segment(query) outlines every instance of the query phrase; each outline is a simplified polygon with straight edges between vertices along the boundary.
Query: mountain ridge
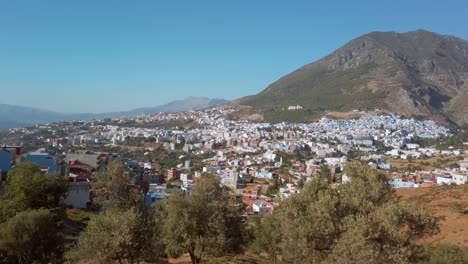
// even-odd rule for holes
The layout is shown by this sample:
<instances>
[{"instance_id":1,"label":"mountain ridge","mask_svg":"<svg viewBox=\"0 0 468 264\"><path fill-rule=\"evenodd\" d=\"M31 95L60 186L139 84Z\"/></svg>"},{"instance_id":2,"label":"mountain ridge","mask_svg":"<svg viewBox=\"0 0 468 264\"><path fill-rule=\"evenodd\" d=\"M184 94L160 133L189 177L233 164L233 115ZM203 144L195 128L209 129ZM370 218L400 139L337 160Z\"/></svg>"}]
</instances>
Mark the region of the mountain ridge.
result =
<instances>
[{"instance_id":1,"label":"mountain ridge","mask_svg":"<svg viewBox=\"0 0 468 264\"><path fill-rule=\"evenodd\" d=\"M465 102L468 98L468 41L452 36L442 35L424 30L417 30L403 33L391 32L371 32L354 39L322 58L304 66L280 78L258 94L238 99L239 104L251 106L262 112L277 111L290 105L302 105L305 111L347 111L355 109L381 109L401 114L427 117L463 126L467 125L468 107Z\"/></svg>"},{"instance_id":2,"label":"mountain ridge","mask_svg":"<svg viewBox=\"0 0 468 264\"><path fill-rule=\"evenodd\" d=\"M134 116L150 114L162 112L180 112L200 109L228 102L227 100L216 98L199 97L191 96L184 99L177 100L164 104L153 107L145 107L133 109L128 111L99 113L62 113L38 108L5 104L0 103L0 129L4 129L24 126L71 120L77 120L96 119L111 118L123 116Z\"/></svg>"}]
</instances>

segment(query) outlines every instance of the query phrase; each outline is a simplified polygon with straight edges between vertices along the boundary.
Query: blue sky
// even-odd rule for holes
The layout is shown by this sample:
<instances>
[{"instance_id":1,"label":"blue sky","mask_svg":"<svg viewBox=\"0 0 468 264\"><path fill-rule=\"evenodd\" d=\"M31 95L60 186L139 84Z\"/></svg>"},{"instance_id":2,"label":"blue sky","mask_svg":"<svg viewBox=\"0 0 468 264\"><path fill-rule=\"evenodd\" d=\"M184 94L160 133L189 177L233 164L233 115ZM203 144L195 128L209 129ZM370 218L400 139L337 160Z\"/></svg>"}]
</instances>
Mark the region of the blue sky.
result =
<instances>
[{"instance_id":1,"label":"blue sky","mask_svg":"<svg viewBox=\"0 0 468 264\"><path fill-rule=\"evenodd\" d=\"M0 0L0 103L30 106L65 112L99 112L123 110L146 106L152 106L190 96L202 96L232 99L257 93L282 76L305 64L315 61L354 38L371 31L393 31L404 32L421 28L443 34L448 34L468 39L468 1L422 1L418 0L360 1L292 1L259 0L205 1L201 0L131 1L82 0L78 1L18 0Z\"/></svg>"}]
</instances>

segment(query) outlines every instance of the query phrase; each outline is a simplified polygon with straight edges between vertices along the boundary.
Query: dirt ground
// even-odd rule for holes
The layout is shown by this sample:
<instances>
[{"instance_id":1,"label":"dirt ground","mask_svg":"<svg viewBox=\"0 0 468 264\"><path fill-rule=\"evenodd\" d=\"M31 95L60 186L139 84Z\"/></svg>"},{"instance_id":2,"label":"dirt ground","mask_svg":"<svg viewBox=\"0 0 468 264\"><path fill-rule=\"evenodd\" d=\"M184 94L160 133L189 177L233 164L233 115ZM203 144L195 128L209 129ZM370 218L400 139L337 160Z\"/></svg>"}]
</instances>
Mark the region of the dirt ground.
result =
<instances>
[{"instance_id":1,"label":"dirt ground","mask_svg":"<svg viewBox=\"0 0 468 264\"><path fill-rule=\"evenodd\" d=\"M415 202L419 204L425 209L440 219L440 233L423 241L424 242L441 242L468 246L468 185L463 185L459 186L441 186L430 188L422 188L416 189L408 188L396 190L396 194L402 197L402 199Z\"/></svg>"},{"instance_id":2,"label":"dirt ground","mask_svg":"<svg viewBox=\"0 0 468 264\"><path fill-rule=\"evenodd\" d=\"M442 161L439 163L441 168L443 168L459 162L459 158L456 156L444 156L440 157L433 157L425 159L417 159L405 160L397 158L390 158L386 160L389 163L394 167L397 168L407 168L408 165L421 167L424 170L431 170L431 171L437 168L438 161Z\"/></svg>"}]
</instances>

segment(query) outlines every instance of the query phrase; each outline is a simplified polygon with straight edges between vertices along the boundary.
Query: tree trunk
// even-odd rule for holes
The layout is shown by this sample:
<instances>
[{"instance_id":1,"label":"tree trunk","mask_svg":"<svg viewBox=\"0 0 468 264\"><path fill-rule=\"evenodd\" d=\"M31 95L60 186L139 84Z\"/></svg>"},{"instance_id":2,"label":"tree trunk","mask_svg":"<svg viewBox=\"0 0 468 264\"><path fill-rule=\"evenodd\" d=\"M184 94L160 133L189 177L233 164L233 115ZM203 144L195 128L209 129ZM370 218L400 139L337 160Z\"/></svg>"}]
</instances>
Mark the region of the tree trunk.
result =
<instances>
[{"instance_id":1,"label":"tree trunk","mask_svg":"<svg viewBox=\"0 0 468 264\"><path fill-rule=\"evenodd\" d=\"M189 252L191 260L191 263L193 264L197 264L196 259L196 257L194 253L193 252Z\"/></svg>"},{"instance_id":2,"label":"tree trunk","mask_svg":"<svg viewBox=\"0 0 468 264\"><path fill-rule=\"evenodd\" d=\"M200 264L201 262L201 256L199 257L194 254L196 253L190 252L189 252L191 260L191 263L194 264Z\"/></svg>"}]
</instances>

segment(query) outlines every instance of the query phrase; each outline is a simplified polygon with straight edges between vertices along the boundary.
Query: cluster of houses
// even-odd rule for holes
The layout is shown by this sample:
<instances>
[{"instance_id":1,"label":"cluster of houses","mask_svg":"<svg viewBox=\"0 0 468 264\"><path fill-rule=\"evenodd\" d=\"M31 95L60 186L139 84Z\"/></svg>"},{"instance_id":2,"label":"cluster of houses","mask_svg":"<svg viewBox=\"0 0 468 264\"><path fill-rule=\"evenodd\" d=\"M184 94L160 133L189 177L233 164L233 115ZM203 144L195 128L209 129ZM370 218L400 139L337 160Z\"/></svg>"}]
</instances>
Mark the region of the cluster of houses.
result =
<instances>
[{"instance_id":1,"label":"cluster of houses","mask_svg":"<svg viewBox=\"0 0 468 264\"><path fill-rule=\"evenodd\" d=\"M409 172L402 174L398 174L396 173L392 174L393 180L389 182L393 188L410 188L431 187L435 185L462 185L468 183L468 158L464 158L464 160L459 161L459 168L436 169L432 171L421 171Z\"/></svg>"},{"instance_id":2,"label":"cluster of houses","mask_svg":"<svg viewBox=\"0 0 468 264\"><path fill-rule=\"evenodd\" d=\"M58 123L34 127L27 134L48 129L52 137L42 139L55 153L42 150L21 154L21 147L5 147L0 149L0 170L3 176L20 158L38 164L43 173L58 173L68 178L71 186L65 204L83 209L91 201L89 197L90 184L95 180L96 173L104 171L107 165L115 158L114 154L104 152L68 151L69 146L81 147L118 146L132 138L148 139L152 146L145 147L145 154L157 151L155 145L160 145L167 151L180 151L194 155L209 154L209 158L203 160L204 167L199 171L193 168L190 160L182 159L178 166L162 171L158 164L148 162L143 158L139 161L125 160L125 165L135 173L131 183L142 190L142 199L148 205L167 196L172 188L179 188L189 193L203 173L212 173L217 175L221 183L237 191L248 208L246 212L263 215L272 212L277 204L266 193L265 186L278 179L281 185L275 194L280 200L300 192L300 185L318 176L322 166L329 167L332 179L336 182L346 182L350 180L342 173L352 153L359 153L359 158L375 168L387 171L392 178L389 184L396 188L413 188L444 184L466 184L468 175L467 169L468 159L461 160L458 168L450 168L431 171L414 171L403 173L392 172L392 164L386 162L387 158L400 159L415 159L446 155L462 157L468 153L460 149L437 150L432 148L423 148L414 142L418 138L434 139L452 136L448 129L432 121L421 121L403 118L397 115L370 115L355 119L339 120L324 118L317 122L302 124L279 123L275 124L230 120L225 118L235 110L226 107L215 107L209 109L180 113L162 113L131 118L127 117L113 120L112 125L95 121L81 121L80 126L70 123ZM193 120L197 125L190 129L175 127L171 129L149 128L144 124L170 120ZM140 125L126 126L129 119ZM59 131L68 131L68 135L57 136ZM23 133L29 130L22 128Z\"/></svg>"},{"instance_id":3,"label":"cluster of houses","mask_svg":"<svg viewBox=\"0 0 468 264\"><path fill-rule=\"evenodd\" d=\"M2 180L0 186L6 178L9 170L19 163L27 161L38 165L42 174L58 174L66 177L69 181L68 192L63 202L65 205L77 208L87 208L91 200L90 192L91 188L90 183L95 180L96 173L104 171L106 165L113 159L114 155L107 153L92 153L83 151L79 152L63 154L50 152L44 149L22 154L20 146L5 146L0 149L0 164Z\"/></svg>"}]
</instances>

